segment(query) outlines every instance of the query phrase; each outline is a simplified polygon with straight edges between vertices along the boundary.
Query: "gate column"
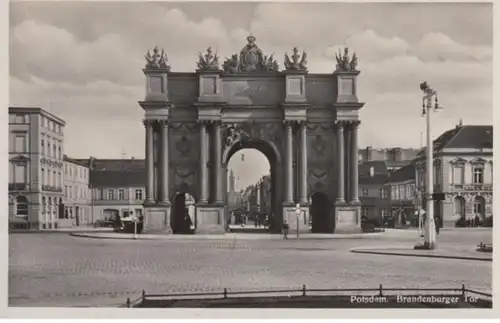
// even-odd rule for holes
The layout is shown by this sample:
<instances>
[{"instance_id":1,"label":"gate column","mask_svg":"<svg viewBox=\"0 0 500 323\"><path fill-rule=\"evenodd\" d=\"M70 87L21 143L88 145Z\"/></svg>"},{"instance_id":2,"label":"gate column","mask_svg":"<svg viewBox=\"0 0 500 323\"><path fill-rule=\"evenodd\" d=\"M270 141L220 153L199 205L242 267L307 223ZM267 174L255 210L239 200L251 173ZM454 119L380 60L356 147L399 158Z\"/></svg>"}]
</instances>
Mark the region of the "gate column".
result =
<instances>
[{"instance_id":1,"label":"gate column","mask_svg":"<svg viewBox=\"0 0 500 323\"><path fill-rule=\"evenodd\" d=\"M336 90L335 101L333 105L336 113L337 129L337 135L338 175L337 173L338 188L337 197L335 205L335 233L352 233L361 232L361 207L358 197L358 162L357 139L357 129L359 114L359 110L363 107L364 103L359 102L357 95L357 77L360 73L357 69L357 58L356 54L350 55L346 47L343 54L336 55L337 65L333 76L335 80ZM348 147L345 142L349 142Z\"/></svg>"},{"instance_id":2,"label":"gate column","mask_svg":"<svg viewBox=\"0 0 500 323\"><path fill-rule=\"evenodd\" d=\"M146 65L143 71L146 77L146 93L144 101L138 102L144 110L144 120L146 135L146 199L144 203L144 232L156 232L171 233L170 222L170 215L171 207L169 201L169 179L168 126L169 111L172 105L168 97L168 74L170 71L170 67L167 63L167 54L156 47L145 55ZM159 168L160 177L156 177L159 185L155 186L155 156L158 156ZM156 128L159 132L155 132L155 126L160 126ZM153 139L157 135L157 140Z\"/></svg>"}]
</instances>

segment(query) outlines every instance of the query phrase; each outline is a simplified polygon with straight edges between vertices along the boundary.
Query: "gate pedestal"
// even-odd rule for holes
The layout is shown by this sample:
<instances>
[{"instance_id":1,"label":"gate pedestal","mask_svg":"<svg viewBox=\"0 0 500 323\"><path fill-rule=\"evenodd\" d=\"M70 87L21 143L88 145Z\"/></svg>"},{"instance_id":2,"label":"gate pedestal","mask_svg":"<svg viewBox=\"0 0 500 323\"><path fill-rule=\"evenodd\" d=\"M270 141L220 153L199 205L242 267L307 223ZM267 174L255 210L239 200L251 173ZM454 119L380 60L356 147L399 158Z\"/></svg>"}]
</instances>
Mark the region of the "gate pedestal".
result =
<instances>
[{"instance_id":1,"label":"gate pedestal","mask_svg":"<svg viewBox=\"0 0 500 323\"><path fill-rule=\"evenodd\" d=\"M196 234L224 234L226 230L225 215L225 207L222 205L209 205L204 204L196 206Z\"/></svg>"},{"instance_id":2,"label":"gate pedestal","mask_svg":"<svg viewBox=\"0 0 500 323\"><path fill-rule=\"evenodd\" d=\"M170 223L171 205L150 205L144 204L144 226L143 233L159 233L172 234Z\"/></svg>"},{"instance_id":3,"label":"gate pedestal","mask_svg":"<svg viewBox=\"0 0 500 323\"><path fill-rule=\"evenodd\" d=\"M309 212L308 208L303 208L303 211L298 218L295 210L295 206L283 206L283 224L286 219L289 225L289 235L294 236L297 231L297 221L298 223L298 227L299 233L309 233Z\"/></svg>"},{"instance_id":4,"label":"gate pedestal","mask_svg":"<svg viewBox=\"0 0 500 323\"><path fill-rule=\"evenodd\" d=\"M361 205L357 204L353 205L347 204L336 204L335 207L335 229L334 233L361 233Z\"/></svg>"}]
</instances>

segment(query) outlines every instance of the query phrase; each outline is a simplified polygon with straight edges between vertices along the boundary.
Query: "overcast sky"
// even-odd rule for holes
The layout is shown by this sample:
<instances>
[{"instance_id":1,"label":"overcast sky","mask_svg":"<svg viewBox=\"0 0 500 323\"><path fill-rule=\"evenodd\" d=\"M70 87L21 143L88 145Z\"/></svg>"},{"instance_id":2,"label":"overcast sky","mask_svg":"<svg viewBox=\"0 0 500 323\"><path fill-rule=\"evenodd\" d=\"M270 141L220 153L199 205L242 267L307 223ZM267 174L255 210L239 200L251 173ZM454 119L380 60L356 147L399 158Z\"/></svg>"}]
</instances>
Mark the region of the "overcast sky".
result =
<instances>
[{"instance_id":1,"label":"overcast sky","mask_svg":"<svg viewBox=\"0 0 500 323\"><path fill-rule=\"evenodd\" d=\"M10 3L10 106L39 106L63 118L68 123L65 131L66 153L73 157L121 158L123 153L128 157L144 158L143 111L136 102L144 98L143 54L155 44L166 49L173 71L192 72L196 67L197 53L211 46L217 49L223 58L237 52L246 44L246 36L250 33L256 36L259 47L266 53L274 53L282 67L283 53L296 46L307 51L310 73L332 73L335 65L334 53L345 45L358 54L360 70L358 96L366 104L361 112L360 145L379 147L420 147L420 134L424 129L424 120L420 118L421 104L420 82L426 80L439 91L440 100L445 110L434 115L434 136L458 124L461 117L464 124L492 124L492 62L493 8L491 4L439 4L425 3L415 4L271 3L104 3L25 3ZM268 172L269 165L260 154L246 151L244 163L239 153L230 162L242 182L253 181L255 176ZM258 165L252 178L241 179L245 165Z\"/></svg>"}]
</instances>

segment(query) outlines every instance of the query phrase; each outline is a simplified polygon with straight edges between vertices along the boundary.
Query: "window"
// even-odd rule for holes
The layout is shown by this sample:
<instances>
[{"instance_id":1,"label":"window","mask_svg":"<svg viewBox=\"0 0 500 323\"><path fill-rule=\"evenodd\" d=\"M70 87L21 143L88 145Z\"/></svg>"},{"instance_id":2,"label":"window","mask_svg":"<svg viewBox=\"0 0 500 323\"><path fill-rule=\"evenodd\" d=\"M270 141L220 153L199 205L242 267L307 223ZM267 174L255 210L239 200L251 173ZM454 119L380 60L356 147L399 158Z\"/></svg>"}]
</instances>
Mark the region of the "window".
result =
<instances>
[{"instance_id":1,"label":"window","mask_svg":"<svg viewBox=\"0 0 500 323\"><path fill-rule=\"evenodd\" d=\"M50 145L50 138L47 138L47 155L49 158L51 154Z\"/></svg>"},{"instance_id":2,"label":"window","mask_svg":"<svg viewBox=\"0 0 500 323\"><path fill-rule=\"evenodd\" d=\"M60 145L58 148L58 159L61 160L62 158L62 151Z\"/></svg>"},{"instance_id":3,"label":"window","mask_svg":"<svg viewBox=\"0 0 500 323\"><path fill-rule=\"evenodd\" d=\"M18 164L14 165L14 183L26 183L26 169L27 171L26 165L23 165Z\"/></svg>"},{"instance_id":4,"label":"window","mask_svg":"<svg viewBox=\"0 0 500 323\"><path fill-rule=\"evenodd\" d=\"M64 197L67 198L68 196L68 187L66 184L64 187Z\"/></svg>"},{"instance_id":5,"label":"window","mask_svg":"<svg viewBox=\"0 0 500 323\"><path fill-rule=\"evenodd\" d=\"M368 208L364 207L362 209L363 216L366 217L368 216Z\"/></svg>"},{"instance_id":6,"label":"window","mask_svg":"<svg viewBox=\"0 0 500 323\"><path fill-rule=\"evenodd\" d=\"M138 200L143 200L143 190L141 189L136 189L135 192L135 199Z\"/></svg>"},{"instance_id":7,"label":"window","mask_svg":"<svg viewBox=\"0 0 500 323\"><path fill-rule=\"evenodd\" d=\"M28 201L27 197L23 196L17 196L16 199L17 212L16 215L19 216L27 216L29 207L28 206Z\"/></svg>"},{"instance_id":8,"label":"window","mask_svg":"<svg viewBox=\"0 0 500 323\"><path fill-rule=\"evenodd\" d=\"M45 146L44 139L42 139L41 142L41 154L44 155L45 153Z\"/></svg>"},{"instance_id":9,"label":"window","mask_svg":"<svg viewBox=\"0 0 500 323\"><path fill-rule=\"evenodd\" d=\"M15 136L14 151L17 152L23 152L21 153L27 152L26 141L26 136Z\"/></svg>"},{"instance_id":10,"label":"window","mask_svg":"<svg viewBox=\"0 0 500 323\"><path fill-rule=\"evenodd\" d=\"M58 188L62 188L63 184L62 178L62 174L59 170L58 175Z\"/></svg>"},{"instance_id":11,"label":"window","mask_svg":"<svg viewBox=\"0 0 500 323\"><path fill-rule=\"evenodd\" d=\"M72 168L70 164L69 169L69 175L71 178L72 174Z\"/></svg>"},{"instance_id":12,"label":"window","mask_svg":"<svg viewBox=\"0 0 500 323\"><path fill-rule=\"evenodd\" d=\"M120 200L124 200L125 198L125 190L123 189L119 189L118 194L118 199Z\"/></svg>"},{"instance_id":13,"label":"window","mask_svg":"<svg viewBox=\"0 0 500 323\"><path fill-rule=\"evenodd\" d=\"M363 197L367 197L368 195L368 189L364 188L362 191L363 195Z\"/></svg>"},{"instance_id":14,"label":"window","mask_svg":"<svg viewBox=\"0 0 500 323\"><path fill-rule=\"evenodd\" d=\"M484 176L484 169L482 168L474 168L473 175L474 184L483 184Z\"/></svg>"},{"instance_id":15,"label":"window","mask_svg":"<svg viewBox=\"0 0 500 323\"><path fill-rule=\"evenodd\" d=\"M66 163L64 166L64 174L67 175L68 173L68 166Z\"/></svg>"},{"instance_id":16,"label":"window","mask_svg":"<svg viewBox=\"0 0 500 323\"><path fill-rule=\"evenodd\" d=\"M399 188L399 199L405 199L405 196L404 185L400 185Z\"/></svg>"},{"instance_id":17,"label":"window","mask_svg":"<svg viewBox=\"0 0 500 323\"><path fill-rule=\"evenodd\" d=\"M388 192L387 188L381 188L380 191L380 195L382 199L387 199L388 197Z\"/></svg>"},{"instance_id":18,"label":"window","mask_svg":"<svg viewBox=\"0 0 500 323\"><path fill-rule=\"evenodd\" d=\"M44 168L41 168L41 184L44 185L45 185L45 172Z\"/></svg>"},{"instance_id":19,"label":"window","mask_svg":"<svg viewBox=\"0 0 500 323\"><path fill-rule=\"evenodd\" d=\"M108 200L113 200L114 198L114 194L112 189L108 189L107 194Z\"/></svg>"},{"instance_id":20,"label":"window","mask_svg":"<svg viewBox=\"0 0 500 323\"><path fill-rule=\"evenodd\" d=\"M56 173L56 171L53 171L53 182L52 186L55 187L59 186L58 185L57 171Z\"/></svg>"},{"instance_id":21,"label":"window","mask_svg":"<svg viewBox=\"0 0 500 323\"><path fill-rule=\"evenodd\" d=\"M57 158L57 150L56 143L54 143L53 146L53 157L56 158Z\"/></svg>"},{"instance_id":22,"label":"window","mask_svg":"<svg viewBox=\"0 0 500 323\"><path fill-rule=\"evenodd\" d=\"M395 186L391 186L391 199L395 200L396 198L397 200L397 195L396 197L397 191L397 187Z\"/></svg>"},{"instance_id":23,"label":"window","mask_svg":"<svg viewBox=\"0 0 500 323\"><path fill-rule=\"evenodd\" d=\"M384 218L387 214L387 210L385 208L381 208L380 211L381 213L381 217Z\"/></svg>"},{"instance_id":24,"label":"window","mask_svg":"<svg viewBox=\"0 0 500 323\"><path fill-rule=\"evenodd\" d=\"M9 123L22 124L28 123L29 122L28 120L29 116L28 115L16 114L12 114L14 115L9 115Z\"/></svg>"},{"instance_id":25,"label":"window","mask_svg":"<svg viewBox=\"0 0 500 323\"><path fill-rule=\"evenodd\" d=\"M464 183L464 166L462 165L458 165L453 167L453 184L459 185L463 185Z\"/></svg>"}]
</instances>

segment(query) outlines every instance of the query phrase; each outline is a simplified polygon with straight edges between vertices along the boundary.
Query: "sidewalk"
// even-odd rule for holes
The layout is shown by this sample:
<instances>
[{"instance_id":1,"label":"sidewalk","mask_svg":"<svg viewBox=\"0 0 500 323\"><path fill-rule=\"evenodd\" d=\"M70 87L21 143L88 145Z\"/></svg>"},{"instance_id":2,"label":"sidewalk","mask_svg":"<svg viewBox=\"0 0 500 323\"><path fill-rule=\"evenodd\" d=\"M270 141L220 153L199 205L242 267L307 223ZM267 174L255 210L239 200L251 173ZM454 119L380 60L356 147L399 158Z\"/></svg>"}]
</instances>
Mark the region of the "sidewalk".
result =
<instances>
[{"instance_id":1,"label":"sidewalk","mask_svg":"<svg viewBox=\"0 0 500 323\"><path fill-rule=\"evenodd\" d=\"M487 261L493 261L492 253L488 253L476 251L476 246L471 246L471 249L455 249L448 247L438 245L436 249L432 250L416 250L411 247L397 247L393 246L372 248L368 247L364 248L355 248L350 250L351 252L356 253L398 256L421 257L431 258L454 259L464 260Z\"/></svg>"},{"instance_id":2,"label":"sidewalk","mask_svg":"<svg viewBox=\"0 0 500 323\"><path fill-rule=\"evenodd\" d=\"M67 233L65 234L70 233L76 232L74 233L85 232L113 232L113 228L102 227L84 226L82 227L61 228L55 229L33 230L21 229L9 230L9 234L12 233Z\"/></svg>"},{"instance_id":3,"label":"sidewalk","mask_svg":"<svg viewBox=\"0 0 500 323\"><path fill-rule=\"evenodd\" d=\"M202 235L203 234L185 235L161 234L141 234L137 235L137 240L232 240L236 239L241 240L283 240L283 236L279 234L257 233L226 233L224 234ZM382 233L339 234L320 234L304 233L299 235L299 240L312 239L351 239L374 238L379 237ZM77 237L100 239L114 239L129 240L134 239L133 234L109 232L72 232L71 235ZM298 240L295 235L291 234L288 240Z\"/></svg>"}]
</instances>

